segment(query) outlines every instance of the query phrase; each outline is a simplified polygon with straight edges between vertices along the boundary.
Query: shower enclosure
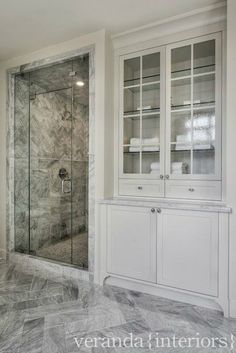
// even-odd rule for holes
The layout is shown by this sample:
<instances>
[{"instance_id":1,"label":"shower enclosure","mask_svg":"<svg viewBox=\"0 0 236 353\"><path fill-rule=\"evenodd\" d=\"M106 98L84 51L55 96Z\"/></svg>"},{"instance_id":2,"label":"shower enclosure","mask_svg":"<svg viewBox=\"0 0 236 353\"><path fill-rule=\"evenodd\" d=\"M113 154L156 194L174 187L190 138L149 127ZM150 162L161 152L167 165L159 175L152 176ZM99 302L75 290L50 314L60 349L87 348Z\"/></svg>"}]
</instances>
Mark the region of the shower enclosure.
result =
<instances>
[{"instance_id":1,"label":"shower enclosure","mask_svg":"<svg viewBox=\"0 0 236 353\"><path fill-rule=\"evenodd\" d=\"M89 137L89 53L60 63L15 75L14 130L14 211L15 251L79 266L84 268L88 268L88 159Z\"/></svg>"}]
</instances>

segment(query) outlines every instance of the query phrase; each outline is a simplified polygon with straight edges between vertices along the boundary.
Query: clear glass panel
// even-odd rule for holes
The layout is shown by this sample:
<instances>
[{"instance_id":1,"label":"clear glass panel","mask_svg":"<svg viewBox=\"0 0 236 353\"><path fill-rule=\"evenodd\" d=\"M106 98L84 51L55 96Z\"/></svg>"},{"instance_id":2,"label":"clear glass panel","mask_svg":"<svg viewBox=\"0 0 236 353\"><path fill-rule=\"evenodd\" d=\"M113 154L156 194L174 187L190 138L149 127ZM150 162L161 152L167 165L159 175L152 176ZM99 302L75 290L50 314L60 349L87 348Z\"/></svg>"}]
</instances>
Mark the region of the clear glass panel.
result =
<instances>
[{"instance_id":1,"label":"clear glass panel","mask_svg":"<svg viewBox=\"0 0 236 353\"><path fill-rule=\"evenodd\" d=\"M124 145L133 144L137 144L137 140L139 145L140 145L140 120L139 116L138 118L133 117L135 118L124 118L124 130L123 143Z\"/></svg>"},{"instance_id":2,"label":"clear glass panel","mask_svg":"<svg viewBox=\"0 0 236 353\"><path fill-rule=\"evenodd\" d=\"M158 145L160 142L160 115L158 114L154 114L156 115L143 115L142 120L142 138L144 139L143 144L154 145Z\"/></svg>"},{"instance_id":3,"label":"clear glass panel","mask_svg":"<svg viewBox=\"0 0 236 353\"><path fill-rule=\"evenodd\" d=\"M123 156L123 172L126 174L139 174L140 172L140 149L141 149L140 145L135 145L128 147L124 147Z\"/></svg>"},{"instance_id":4,"label":"clear glass panel","mask_svg":"<svg viewBox=\"0 0 236 353\"><path fill-rule=\"evenodd\" d=\"M14 220L15 242L15 250L24 253L29 253L29 158L28 160L29 154L29 73L15 76L15 102L14 106L15 110L14 115Z\"/></svg>"},{"instance_id":5,"label":"clear glass panel","mask_svg":"<svg viewBox=\"0 0 236 353\"><path fill-rule=\"evenodd\" d=\"M194 77L193 84L193 101L194 107L200 106L208 104L215 104L215 74L208 74L210 75L206 75L198 77Z\"/></svg>"},{"instance_id":6,"label":"clear glass panel","mask_svg":"<svg viewBox=\"0 0 236 353\"><path fill-rule=\"evenodd\" d=\"M124 115L136 115L140 113L140 87L136 87L134 88L128 88L124 89Z\"/></svg>"},{"instance_id":7,"label":"clear glass panel","mask_svg":"<svg viewBox=\"0 0 236 353\"><path fill-rule=\"evenodd\" d=\"M88 268L88 172L89 124L89 55L84 55L70 61L16 76L15 81L15 124L14 128L15 162L14 170L15 194L15 251L25 252L42 257L67 263L71 263L84 268Z\"/></svg>"},{"instance_id":8,"label":"clear glass panel","mask_svg":"<svg viewBox=\"0 0 236 353\"><path fill-rule=\"evenodd\" d=\"M88 268L88 233L89 229L88 220L89 207L88 198L89 192L88 187L89 175L88 177L89 163L89 82L89 55L85 55L74 60L73 61L73 71L78 72L76 80L80 79L84 82L84 86L79 86L75 83L73 86L73 104L72 127L71 135L72 157L72 164L71 168L72 172L72 192L71 196L72 200L72 210L71 214L72 218L72 263L82 268Z\"/></svg>"},{"instance_id":9,"label":"clear glass panel","mask_svg":"<svg viewBox=\"0 0 236 353\"><path fill-rule=\"evenodd\" d=\"M71 125L72 121L71 92L71 88L59 91L40 94L30 101L31 120L30 125L31 132L30 137L30 224L31 228L30 241L30 252L35 255L60 261L71 263L71 179L72 175L71 166ZM66 171L65 182L66 193L62 193L62 186L59 171L63 168Z\"/></svg>"},{"instance_id":10,"label":"clear glass panel","mask_svg":"<svg viewBox=\"0 0 236 353\"><path fill-rule=\"evenodd\" d=\"M171 154L171 174L179 175L184 174L190 174L191 172L191 145L186 145L184 150L184 147L183 146L183 150L178 150L180 151L175 150L175 146L172 145Z\"/></svg>"},{"instance_id":11,"label":"clear glass panel","mask_svg":"<svg viewBox=\"0 0 236 353\"><path fill-rule=\"evenodd\" d=\"M72 65L70 61L60 64L56 64L30 72L30 92L31 98L34 98L36 94L40 94L46 92L59 90L71 87L71 78L70 74L72 71Z\"/></svg>"},{"instance_id":12,"label":"clear glass panel","mask_svg":"<svg viewBox=\"0 0 236 353\"><path fill-rule=\"evenodd\" d=\"M208 41L195 44L194 45L194 64L193 62L194 68L194 74L201 74L203 73L215 71L215 40L212 40Z\"/></svg>"},{"instance_id":13,"label":"clear glass panel","mask_svg":"<svg viewBox=\"0 0 236 353\"><path fill-rule=\"evenodd\" d=\"M148 152L145 148L143 148L142 157L142 173L145 174L150 174L156 177L159 177L160 175L160 160L159 147L155 146L154 146L149 150L153 150ZM159 152L154 152L157 151Z\"/></svg>"},{"instance_id":14,"label":"clear glass panel","mask_svg":"<svg viewBox=\"0 0 236 353\"><path fill-rule=\"evenodd\" d=\"M215 150L213 149L201 149L201 146L198 145L193 147L194 148L193 153L193 173L196 174L202 174L211 175L215 174Z\"/></svg>"},{"instance_id":15,"label":"clear glass panel","mask_svg":"<svg viewBox=\"0 0 236 353\"><path fill-rule=\"evenodd\" d=\"M172 110L176 110L185 108L189 108L191 105L191 81L190 77L185 79L179 79L171 82L171 106Z\"/></svg>"},{"instance_id":16,"label":"clear glass panel","mask_svg":"<svg viewBox=\"0 0 236 353\"><path fill-rule=\"evenodd\" d=\"M215 170L215 109L206 109L204 110L194 110L193 127L193 144L194 142L193 151L193 174L214 174Z\"/></svg>"},{"instance_id":17,"label":"clear glass panel","mask_svg":"<svg viewBox=\"0 0 236 353\"><path fill-rule=\"evenodd\" d=\"M141 84L140 83L140 57L135 57L137 58L128 59L124 61L124 87Z\"/></svg>"},{"instance_id":18,"label":"clear glass panel","mask_svg":"<svg viewBox=\"0 0 236 353\"><path fill-rule=\"evenodd\" d=\"M160 109L160 84L147 84L149 85L142 86L142 111L143 113L148 112L152 112L159 111Z\"/></svg>"},{"instance_id":19,"label":"clear glass panel","mask_svg":"<svg viewBox=\"0 0 236 353\"><path fill-rule=\"evenodd\" d=\"M142 72L142 82L144 83L155 82L160 80L160 53L154 53L152 54L151 54L143 56L142 60L143 65Z\"/></svg>"},{"instance_id":20,"label":"clear glass panel","mask_svg":"<svg viewBox=\"0 0 236 353\"><path fill-rule=\"evenodd\" d=\"M178 48L176 48L171 50L171 76L172 78L176 78L190 75L191 73L191 47L190 45Z\"/></svg>"},{"instance_id":21,"label":"clear glass panel","mask_svg":"<svg viewBox=\"0 0 236 353\"><path fill-rule=\"evenodd\" d=\"M177 149L183 146L181 145L190 144L191 142L191 112L189 109L188 111L184 111L174 112L171 113L171 142L175 142L176 144L176 149Z\"/></svg>"}]
</instances>

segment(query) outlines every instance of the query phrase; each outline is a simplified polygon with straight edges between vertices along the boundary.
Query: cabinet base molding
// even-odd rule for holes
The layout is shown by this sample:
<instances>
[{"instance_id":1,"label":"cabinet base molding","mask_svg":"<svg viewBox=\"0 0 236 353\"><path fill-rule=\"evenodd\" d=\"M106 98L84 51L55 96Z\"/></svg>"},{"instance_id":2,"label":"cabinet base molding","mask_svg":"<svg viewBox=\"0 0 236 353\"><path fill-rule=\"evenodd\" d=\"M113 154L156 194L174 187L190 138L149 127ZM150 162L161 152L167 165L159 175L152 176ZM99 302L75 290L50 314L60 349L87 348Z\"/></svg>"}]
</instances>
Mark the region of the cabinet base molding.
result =
<instances>
[{"instance_id":1,"label":"cabinet base molding","mask_svg":"<svg viewBox=\"0 0 236 353\"><path fill-rule=\"evenodd\" d=\"M230 317L236 319L236 300L230 300L229 303L229 313Z\"/></svg>"},{"instance_id":2,"label":"cabinet base molding","mask_svg":"<svg viewBox=\"0 0 236 353\"><path fill-rule=\"evenodd\" d=\"M225 317L229 317L229 302L227 298L223 298L211 297L186 291L180 290L175 288L171 288L163 286L131 279L129 279L113 275L106 274L101 280L101 284L104 284L116 286L130 290L141 292L148 294L153 295L172 300L190 304L192 305L201 306L206 308L223 312ZM236 301L234 301L234 309L232 313L230 312L231 316L236 318Z\"/></svg>"}]
</instances>

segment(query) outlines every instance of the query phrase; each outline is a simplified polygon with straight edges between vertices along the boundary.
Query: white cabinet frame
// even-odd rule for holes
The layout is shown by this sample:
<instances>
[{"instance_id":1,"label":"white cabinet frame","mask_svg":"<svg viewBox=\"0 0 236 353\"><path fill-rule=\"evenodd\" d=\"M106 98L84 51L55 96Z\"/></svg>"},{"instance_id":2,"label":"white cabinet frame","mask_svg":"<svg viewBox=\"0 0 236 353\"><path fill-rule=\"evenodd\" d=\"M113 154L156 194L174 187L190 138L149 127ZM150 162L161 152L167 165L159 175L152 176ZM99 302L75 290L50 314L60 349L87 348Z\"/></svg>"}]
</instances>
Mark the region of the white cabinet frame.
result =
<instances>
[{"instance_id":1,"label":"white cabinet frame","mask_svg":"<svg viewBox=\"0 0 236 353\"><path fill-rule=\"evenodd\" d=\"M169 179L182 180L221 180L221 152L222 146L221 135L222 97L222 72L221 63L222 59L221 44L221 33L216 33L208 35L167 45L166 50L166 133L165 160L166 162L165 169ZM211 40L215 40L215 114L216 124L215 147L215 175L199 174L187 174L175 175L171 174L171 150L170 146L171 138L171 104L170 106L171 98L171 50L185 46L191 45L191 71L193 67L193 44L200 43ZM191 72L191 120L193 119L193 76L193 72ZM191 149L191 161L193 157L193 149Z\"/></svg>"},{"instance_id":2,"label":"white cabinet frame","mask_svg":"<svg viewBox=\"0 0 236 353\"><path fill-rule=\"evenodd\" d=\"M165 163L164 157L165 139L165 76L165 47L161 46L162 47L158 47L129 54L120 57L119 68L119 109L119 177L123 178L134 179L149 179L160 180L160 177L141 173L141 164L140 167L140 173L134 174L124 173L123 170L124 161L123 150L124 122L124 116L123 112L124 102L124 61L128 59L140 57L140 82L139 86L142 88L142 57L149 54L160 53L160 153L160 175L164 175ZM143 114L141 109L140 114L140 135L142 139L142 116ZM140 91L140 108L142 104L142 89ZM140 164L142 163L142 151L141 153Z\"/></svg>"}]
</instances>

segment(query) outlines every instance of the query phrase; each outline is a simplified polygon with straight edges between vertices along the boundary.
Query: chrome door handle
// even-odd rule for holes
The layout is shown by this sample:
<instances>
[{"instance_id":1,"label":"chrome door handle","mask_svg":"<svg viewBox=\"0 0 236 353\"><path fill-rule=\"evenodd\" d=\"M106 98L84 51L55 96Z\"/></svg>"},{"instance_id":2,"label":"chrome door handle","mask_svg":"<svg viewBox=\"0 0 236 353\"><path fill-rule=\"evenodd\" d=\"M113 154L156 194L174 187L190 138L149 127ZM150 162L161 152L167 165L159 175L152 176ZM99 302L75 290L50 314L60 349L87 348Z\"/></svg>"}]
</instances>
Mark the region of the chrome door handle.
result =
<instances>
[{"instance_id":1,"label":"chrome door handle","mask_svg":"<svg viewBox=\"0 0 236 353\"><path fill-rule=\"evenodd\" d=\"M165 177L162 175L160 175L160 179L163 179Z\"/></svg>"},{"instance_id":2,"label":"chrome door handle","mask_svg":"<svg viewBox=\"0 0 236 353\"><path fill-rule=\"evenodd\" d=\"M166 175L165 178L168 179L169 179L169 175Z\"/></svg>"},{"instance_id":3,"label":"chrome door handle","mask_svg":"<svg viewBox=\"0 0 236 353\"><path fill-rule=\"evenodd\" d=\"M151 208L151 212L154 213L155 213L155 208Z\"/></svg>"},{"instance_id":4,"label":"chrome door handle","mask_svg":"<svg viewBox=\"0 0 236 353\"><path fill-rule=\"evenodd\" d=\"M190 192L194 192L194 188L190 188L188 189Z\"/></svg>"},{"instance_id":5,"label":"chrome door handle","mask_svg":"<svg viewBox=\"0 0 236 353\"><path fill-rule=\"evenodd\" d=\"M161 208L158 208L156 209L157 213L161 213Z\"/></svg>"},{"instance_id":6,"label":"chrome door handle","mask_svg":"<svg viewBox=\"0 0 236 353\"><path fill-rule=\"evenodd\" d=\"M71 193L71 179L63 179L61 183L62 189L61 190L63 194L67 194ZM70 190L66 191L65 188L65 182L69 182L70 184Z\"/></svg>"}]
</instances>

